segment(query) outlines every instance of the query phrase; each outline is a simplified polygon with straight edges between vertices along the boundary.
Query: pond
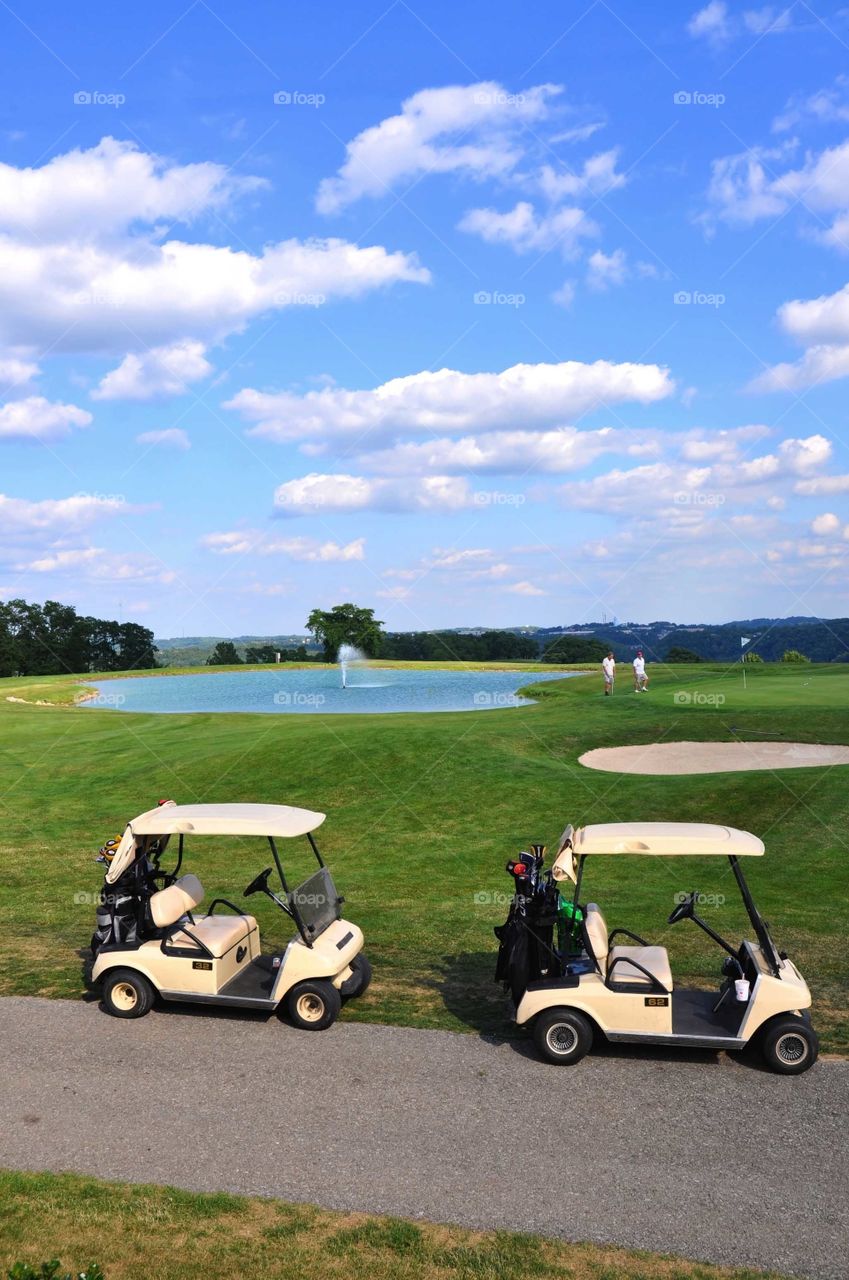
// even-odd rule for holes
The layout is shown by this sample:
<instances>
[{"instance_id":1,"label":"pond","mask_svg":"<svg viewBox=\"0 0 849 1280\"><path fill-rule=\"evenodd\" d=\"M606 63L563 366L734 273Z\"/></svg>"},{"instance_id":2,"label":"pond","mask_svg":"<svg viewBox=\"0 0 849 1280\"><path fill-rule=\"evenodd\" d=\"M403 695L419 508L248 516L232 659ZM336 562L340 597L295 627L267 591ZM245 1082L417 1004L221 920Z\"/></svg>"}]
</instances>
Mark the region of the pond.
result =
<instances>
[{"instance_id":1,"label":"pond","mask_svg":"<svg viewBox=\"0 0 849 1280\"><path fill-rule=\"evenodd\" d=\"M350 669L344 688L337 668L280 669L171 676L127 677L105 680L81 706L96 709L110 708L128 712L166 713L245 712L276 714L370 714L491 710L530 704L532 699L517 696L517 689L533 684L583 674L578 672L426 670L371 667Z\"/></svg>"}]
</instances>

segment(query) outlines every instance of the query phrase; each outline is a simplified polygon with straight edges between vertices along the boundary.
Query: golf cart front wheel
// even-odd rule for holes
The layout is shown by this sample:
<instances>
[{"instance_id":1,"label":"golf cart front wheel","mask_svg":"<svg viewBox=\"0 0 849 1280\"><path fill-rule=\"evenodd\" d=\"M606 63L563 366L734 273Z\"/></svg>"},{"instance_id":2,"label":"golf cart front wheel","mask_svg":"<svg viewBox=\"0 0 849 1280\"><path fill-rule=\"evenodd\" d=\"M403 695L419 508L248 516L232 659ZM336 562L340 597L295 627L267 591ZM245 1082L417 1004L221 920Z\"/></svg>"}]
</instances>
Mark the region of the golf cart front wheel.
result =
<instances>
[{"instance_id":1,"label":"golf cart front wheel","mask_svg":"<svg viewBox=\"0 0 849 1280\"><path fill-rule=\"evenodd\" d=\"M364 994L372 979L372 970L370 962L363 953L359 953L351 962L352 974L341 986L340 993L343 999L355 998Z\"/></svg>"},{"instance_id":2,"label":"golf cart front wheel","mask_svg":"<svg viewBox=\"0 0 849 1280\"><path fill-rule=\"evenodd\" d=\"M322 1030L328 1028L337 1018L341 1009L341 998L339 993L330 981L326 980L303 981L295 985L287 996L286 1010L290 1019L297 1028L308 1030Z\"/></svg>"},{"instance_id":3,"label":"golf cart front wheel","mask_svg":"<svg viewBox=\"0 0 849 1280\"><path fill-rule=\"evenodd\" d=\"M767 1066L773 1071L782 1074L801 1074L813 1065L818 1055L818 1040L816 1034L808 1023L798 1018L782 1018L767 1026L764 1033L761 1046L763 1056Z\"/></svg>"},{"instance_id":4,"label":"golf cart front wheel","mask_svg":"<svg viewBox=\"0 0 849 1280\"><path fill-rule=\"evenodd\" d=\"M113 1016L125 1019L140 1018L149 1012L154 1000L154 991L149 981L141 974L129 969L117 968L107 972L103 981L102 994L102 1002L106 1011Z\"/></svg>"},{"instance_id":5,"label":"golf cart front wheel","mask_svg":"<svg viewBox=\"0 0 849 1280\"><path fill-rule=\"evenodd\" d=\"M578 1011L562 1008L543 1013L536 1020L533 1033L536 1045L541 1055L550 1062L562 1065L571 1065L576 1063L588 1053L593 1044L593 1028L588 1019Z\"/></svg>"}]
</instances>

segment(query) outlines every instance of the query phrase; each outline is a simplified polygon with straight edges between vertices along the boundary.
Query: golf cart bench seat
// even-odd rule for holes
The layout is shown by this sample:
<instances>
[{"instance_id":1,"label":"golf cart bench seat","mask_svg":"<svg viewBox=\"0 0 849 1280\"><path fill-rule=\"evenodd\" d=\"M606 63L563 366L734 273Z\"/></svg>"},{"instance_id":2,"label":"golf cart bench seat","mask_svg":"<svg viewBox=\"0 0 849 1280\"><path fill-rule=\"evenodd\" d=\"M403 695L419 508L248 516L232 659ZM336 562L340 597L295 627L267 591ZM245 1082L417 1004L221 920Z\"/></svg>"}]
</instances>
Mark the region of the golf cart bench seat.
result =
<instances>
[{"instance_id":1,"label":"golf cart bench seat","mask_svg":"<svg viewBox=\"0 0 849 1280\"><path fill-rule=\"evenodd\" d=\"M602 977L614 986L621 983L643 985L649 988L653 986L652 979L667 992L672 992L673 980L667 951L664 947L644 945L618 945L610 948L610 937L605 920L597 904L587 904L584 926L587 949L598 965Z\"/></svg>"},{"instance_id":2,"label":"golf cart bench seat","mask_svg":"<svg viewBox=\"0 0 849 1280\"><path fill-rule=\"evenodd\" d=\"M255 917L248 915L206 915L190 918L183 929L170 934L168 940L170 945L178 947L197 947L198 939L215 958L220 958L258 927ZM150 901L151 918L158 928L167 928L179 922L202 901L204 894L203 886L195 875L185 875L168 887L152 895Z\"/></svg>"}]
</instances>

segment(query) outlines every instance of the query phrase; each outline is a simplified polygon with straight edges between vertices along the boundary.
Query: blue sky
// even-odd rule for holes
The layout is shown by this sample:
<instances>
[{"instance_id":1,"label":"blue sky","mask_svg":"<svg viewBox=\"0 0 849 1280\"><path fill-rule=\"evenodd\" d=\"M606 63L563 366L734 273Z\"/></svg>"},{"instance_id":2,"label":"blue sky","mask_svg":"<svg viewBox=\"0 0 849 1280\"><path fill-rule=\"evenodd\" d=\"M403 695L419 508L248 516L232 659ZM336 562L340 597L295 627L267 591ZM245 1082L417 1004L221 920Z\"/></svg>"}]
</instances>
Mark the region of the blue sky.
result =
<instances>
[{"instance_id":1,"label":"blue sky","mask_svg":"<svg viewBox=\"0 0 849 1280\"><path fill-rule=\"evenodd\" d=\"M761 7L728 3L385 4L292 7L196 3L85 6L84 20L62 4L0 9L4 69L0 136L0 592L144 622L160 635L299 632L310 609L350 599L373 607L391 629L628 619L720 620L754 615L846 615L849 536L846 387L849 359L849 11L820 2Z\"/></svg>"}]
</instances>

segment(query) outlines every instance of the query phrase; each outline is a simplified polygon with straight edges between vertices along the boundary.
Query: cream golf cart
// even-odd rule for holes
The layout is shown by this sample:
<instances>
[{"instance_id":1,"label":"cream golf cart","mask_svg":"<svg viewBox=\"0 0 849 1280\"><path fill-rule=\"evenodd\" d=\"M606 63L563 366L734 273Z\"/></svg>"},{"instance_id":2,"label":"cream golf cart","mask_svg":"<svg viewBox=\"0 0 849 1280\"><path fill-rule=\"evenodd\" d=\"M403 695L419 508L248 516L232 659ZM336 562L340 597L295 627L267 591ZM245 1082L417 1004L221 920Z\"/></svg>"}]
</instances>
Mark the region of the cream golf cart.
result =
<instances>
[{"instance_id":1,"label":"cream golf cart","mask_svg":"<svg viewBox=\"0 0 849 1280\"><path fill-rule=\"evenodd\" d=\"M665 823L593 824L563 833L550 871L544 871L544 845L535 845L506 868L514 876L515 892L506 924L495 930L501 943L496 974L511 990L516 1023L532 1030L538 1050L549 1062L574 1064L588 1052L597 1035L610 1041L738 1051L756 1042L768 1067L781 1074L799 1074L815 1062L819 1046L807 1012L812 998L802 975L784 952L778 951L754 903L739 860L764 854L763 841L749 833L720 825ZM681 895L668 919L669 926L690 919L726 953L718 991L676 987L665 946L653 945L623 927L610 930L599 906L579 902L587 857L630 855L646 857L726 857L756 939L733 946L696 913L700 894Z\"/></svg>"},{"instance_id":2,"label":"cream golf cart","mask_svg":"<svg viewBox=\"0 0 849 1280\"><path fill-rule=\"evenodd\" d=\"M121 837L102 849L100 859L108 864L92 945L92 982L100 984L104 1009L118 1018L136 1018L148 1013L156 994L167 1000L272 1011L282 1007L296 1026L317 1031L329 1026L338 1016L343 999L362 994L370 979L370 967L362 951L362 930L341 917L342 902L313 836L326 815L304 809L272 804L178 804L168 801L130 821ZM210 836L259 837L267 842L273 862L245 887L244 897L264 893L289 917L297 932L282 952L262 954L257 919L226 899L216 898L203 913L198 912L205 891L195 874L181 874L186 841ZM277 842L305 836L319 868L296 888L289 888ZM178 850L172 871L163 870L162 859L175 836ZM275 868L279 879L279 893L268 886Z\"/></svg>"}]
</instances>

